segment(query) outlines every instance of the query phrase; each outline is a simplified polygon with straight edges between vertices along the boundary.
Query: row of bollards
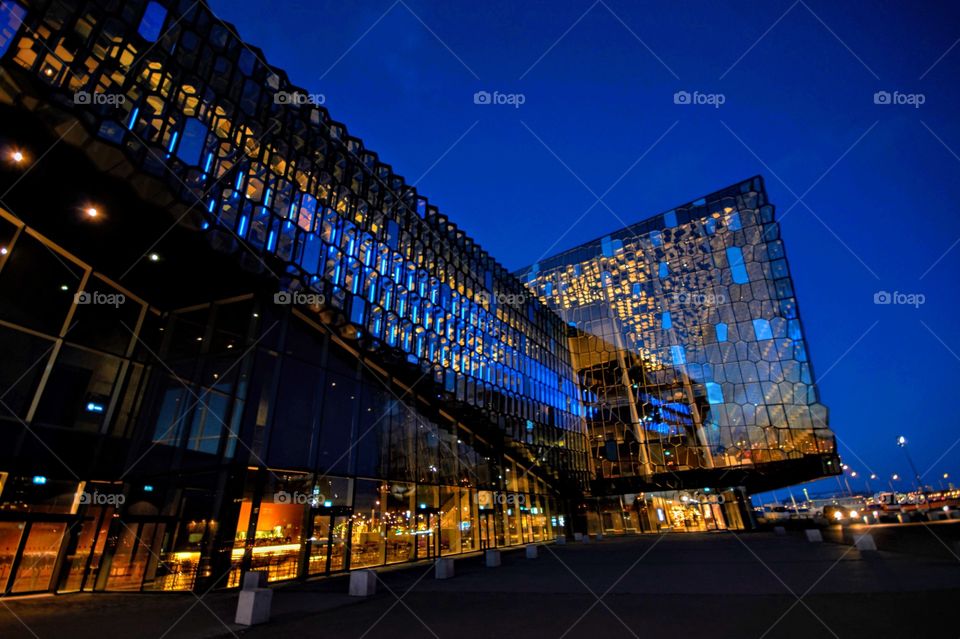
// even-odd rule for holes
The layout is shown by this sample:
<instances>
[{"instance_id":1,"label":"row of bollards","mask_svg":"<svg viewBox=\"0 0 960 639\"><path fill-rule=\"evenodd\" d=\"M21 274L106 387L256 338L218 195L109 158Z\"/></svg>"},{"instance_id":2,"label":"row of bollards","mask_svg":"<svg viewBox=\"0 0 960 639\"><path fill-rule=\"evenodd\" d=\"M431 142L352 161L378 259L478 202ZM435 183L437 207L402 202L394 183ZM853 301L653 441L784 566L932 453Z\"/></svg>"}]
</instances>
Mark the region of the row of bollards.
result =
<instances>
[{"instance_id":1,"label":"row of bollards","mask_svg":"<svg viewBox=\"0 0 960 639\"><path fill-rule=\"evenodd\" d=\"M252 571L244 574L234 623L247 626L269 622L272 602L273 590L267 587L267 573L263 571ZM373 569L350 571L348 594L354 597L368 597L376 594L377 574ZM450 579L455 576L455 563L452 557L437 558L434 563L434 575L437 580ZM484 563L487 568L495 568L501 566L501 551L497 549L486 549L484 553ZM535 544L526 546L524 555L528 559L537 559L539 555L539 546ZM576 533L575 540L582 542L590 542L590 536ZM566 545L566 537L558 536L555 541L559 545ZM601 534L595 536L597 541L603 540Z\"/></svg>"},{"instance_id":2,"label":"row of bollards","mask_svg":"<svg viewBox=\"0 0 960 639\"><path fill-rule=\"evenodd\" d=\"M870 532L869 533L854 534L853 546L861 552L869 553L871 557L878 549L875 540ZM805 529L804 534L807 541L811 543L822 543L824 540L821 530L817 529ZM786 529L782 526L774 526L774 535L781 536L786 536Z\"/></svg>"}]
</instances>

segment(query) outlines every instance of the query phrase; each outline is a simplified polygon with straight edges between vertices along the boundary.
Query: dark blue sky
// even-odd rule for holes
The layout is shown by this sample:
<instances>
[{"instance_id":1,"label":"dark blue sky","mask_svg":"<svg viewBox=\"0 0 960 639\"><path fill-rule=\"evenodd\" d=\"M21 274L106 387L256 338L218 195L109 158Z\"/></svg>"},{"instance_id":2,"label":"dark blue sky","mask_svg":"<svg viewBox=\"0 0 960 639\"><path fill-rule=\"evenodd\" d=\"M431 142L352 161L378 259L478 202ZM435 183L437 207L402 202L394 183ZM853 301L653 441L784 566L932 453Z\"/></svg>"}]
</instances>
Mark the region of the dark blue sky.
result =
<instances>
[{"instance_id":1,"label":"dark blue sky","mask_svg":"<svg viewBox=\"0 0 960 639\"><path fill-rule=\"evenodd\" d=\"M960 263L960 125L956 116L960 102L960 5L952 1L831 3L823 0L603 2L372 0L360 3L287 1L266 8L262 0L212 0L212 8L299 85L325 96L330 113L403 175L511 270L759 173L778 209L814 365L845 462L861 474L911 474L895 436L906 433L918 468L934 486L944 471L960 484L960 426L952 403L960 370L960 331L957 280ZM873 304L879 290L924 294L922 307ZM476 91L524 94L522 106L473 104ZM724 96L721 107L673 103L676 91ZM922 94L924 104L874 104L878 90L905 96Z\"/></svg>"}]
</instances>

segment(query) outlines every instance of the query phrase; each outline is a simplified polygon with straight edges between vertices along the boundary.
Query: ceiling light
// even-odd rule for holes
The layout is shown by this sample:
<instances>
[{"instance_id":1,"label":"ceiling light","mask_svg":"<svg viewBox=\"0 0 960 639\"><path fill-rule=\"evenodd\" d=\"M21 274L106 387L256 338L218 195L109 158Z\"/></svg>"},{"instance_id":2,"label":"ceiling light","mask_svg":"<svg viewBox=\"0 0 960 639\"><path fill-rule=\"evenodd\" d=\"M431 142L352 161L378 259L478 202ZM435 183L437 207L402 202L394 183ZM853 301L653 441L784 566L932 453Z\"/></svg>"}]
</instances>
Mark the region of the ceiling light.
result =
<instances>
[{"instance_id":1,"label":"ceiling light","mask_svg":"<svg viewBox=\"0 0 960 639\"><path fill-rule=\"evenodd\" d=\"M96 218L99 214L99 212L97 208L93 207L89 207L85 209L85 214L90 218Z\"/></svg>"}]
</instances>

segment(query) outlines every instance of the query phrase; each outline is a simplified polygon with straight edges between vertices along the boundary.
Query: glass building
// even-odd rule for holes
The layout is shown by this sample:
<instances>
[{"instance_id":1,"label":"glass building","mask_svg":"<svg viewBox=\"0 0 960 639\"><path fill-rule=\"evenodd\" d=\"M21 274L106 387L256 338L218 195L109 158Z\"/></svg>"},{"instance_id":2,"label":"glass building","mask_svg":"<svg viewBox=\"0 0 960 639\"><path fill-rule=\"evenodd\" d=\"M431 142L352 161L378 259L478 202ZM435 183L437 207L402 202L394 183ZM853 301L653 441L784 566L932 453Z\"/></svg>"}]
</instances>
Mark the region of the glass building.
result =
<instances>
[{"instance_id":1,"label":"glass building","mask_svg":"<svg viewBox=\"0 0 960 639\"><path fill-rule=\"evenodd\" d=\"M571 326L570 347L580 384L591 451L594 495L627 495L631 504L639 493L641 505L621 522L612 523L608 512L603 527L656 527L671 509L685 529L706 529L724 522L710 522L719 498L709 490L732 484L754 493L839 471L834 438L828 426L827 409L819 400L779 227L759 176L534 264L518 273L530 289ZM696 490L669 494L663 504L658 491ZM646 512L649 522L637 521L637 514ZM622 497L612 502L614 510L621 509Z\"/></svg>"},{"instance_id":2,"label":"glass building","mask_svg":"<svg viewBox=\"0 0 960 639\"><path fill-rule=\"evenodd\" d=\"M754 342L766 353L789 339L794 355L776 359L785 385L776 401L763 391L767 423L719 415L719 406L739 406L747 376L736 382L687 336L677 343L683 361L664 356L662 341L632 333L635 320L602 330L571 315L538 274L561 268L559 261L524 276L535 295L200 2L8 0L0 5L0 593L205 589L236 586L244 570L264 570L273 582L548 540L605 525L616 511L621 522L673 501L667 492L636 500L636 493L701 487L732 498L703 506L732 527L746 526L748 476L711 476L723 465L752 469L832 452L830 433L794 422L800 384L805 384L806 416L824 420L786 301L793 295L760 298L767 281L790 287L744 248L742 264L762 310L724 310L728 343ZM717 243L762 223L762 188L733 197L743 228L715 221ZM701 223L678 208L676 229L658 230L677 256L682 246L679 230ZM778 446L753 447L764 426L788 431ZM739 326L766 317L774 346ZM626 236L603 240L604 252L625 261ZM770 479L785 483L826 473L808 469ZM599 318L613 303L575 302ZM695 322L673 314L673 340ZM578 284L607 295L600 274ZM638 271L616 271L645 287ZM662 476L696 480L663 484ZM760 246L752 235L736 246Z\"/></svg>"}]
</instances>

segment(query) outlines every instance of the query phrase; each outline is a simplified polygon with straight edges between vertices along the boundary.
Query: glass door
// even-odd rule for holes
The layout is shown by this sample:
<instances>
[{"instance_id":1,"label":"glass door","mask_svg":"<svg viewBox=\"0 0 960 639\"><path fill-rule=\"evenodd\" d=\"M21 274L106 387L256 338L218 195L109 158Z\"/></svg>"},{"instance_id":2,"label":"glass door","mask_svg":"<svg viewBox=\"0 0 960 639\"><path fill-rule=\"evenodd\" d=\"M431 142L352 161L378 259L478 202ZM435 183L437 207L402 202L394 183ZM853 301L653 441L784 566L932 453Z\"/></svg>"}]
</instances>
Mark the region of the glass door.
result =
<instances>
[{"instance_id":1,"label":"glass door","mask_svg":"<svg viewBox=\"0 0 960 639\"><path fill-rule=\"evenodd\" d=\"M479 535L480 549L495 548L495 533L494 512L489 510L481 510L479 514Z\"/></svg>"},{"instance_id":2,"label":"glass door","mask_svg":"<svg viewBox=\"0 0 960 639\"><path fill-rule=\"evenodd\" d=\"M351 517L343 515L333 517L330 529L330 541L329 546L330 550L329 571L333 572L345 570L349 568L348 557L350 544L349 544L351 532Z\"/></svg>"},{"instance_id":3,"label":"glass door","mask_svg":"<svg viewBox=\"0 0 960 639\"><path fill-rule=\"evenodd\" d=\"M313 525L312 534L309 540L310 546L308 562L308 575L316 575L326 573L328 569L329 550L331 529L331 515L315 515L313 519Z\"/></svg>"},{"instance_id":4,"label":"glass door","mask_svg":"<svg viewBox=\"0 0 960 639\"><path fill-rule=\"evenodd\" d=\"M106 540L109 519L105 519L101 508L89 508L88 516L71 528L71 538L68 543L65 559L66 571L62 576L56 592L65 593L93 589L94 578L97 573Z\"/></svg>"},{"instance_id":5,"label":"glass door","mask_svg":"<svg viewBox=\"0 0 960 639\"><path fill-rule=\"evenodd\" d=\"M105 589L120 591L139 591L145 579L152 579L155 575L158 562L157 548L166 528L165 523L146 521L131 521L127 522L117 519L117 526L111 536L115 545L108 566Z\"/></svg>"},{"instance_id":6,"label":"glass door","mask_svg":"<svg viewBox=\"0 0 960 639\"><path fill-rule=\"evenodd\" d=\"M424 509L417 513L416 519L417 523L415 534L416 540L416 559L428 559L438 556L438 531L440 523L440 519L439 512L433 509Z\"/></svg>"}]
</instances>

